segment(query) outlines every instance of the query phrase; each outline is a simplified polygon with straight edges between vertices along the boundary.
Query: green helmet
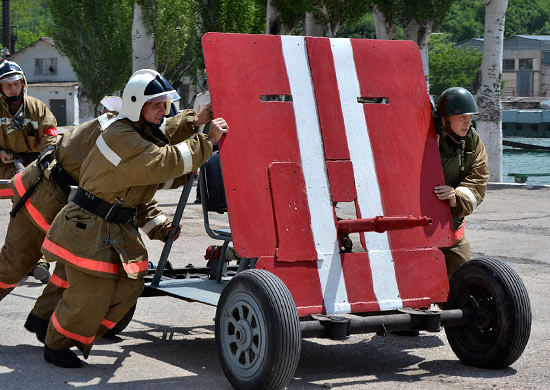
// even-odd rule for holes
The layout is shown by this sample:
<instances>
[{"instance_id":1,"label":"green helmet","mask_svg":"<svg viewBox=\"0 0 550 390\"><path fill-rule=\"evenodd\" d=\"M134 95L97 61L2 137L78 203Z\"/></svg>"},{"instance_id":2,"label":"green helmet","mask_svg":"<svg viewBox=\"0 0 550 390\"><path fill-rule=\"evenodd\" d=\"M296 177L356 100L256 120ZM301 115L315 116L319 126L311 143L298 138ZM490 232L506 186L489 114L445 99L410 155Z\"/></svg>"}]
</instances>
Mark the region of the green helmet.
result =
<instances>
[{"instance_id":1,"label":"green helmet","mask_svg":"<svg viewBox=\"0 0 550 390\"><path fill-rule=\"evenodd\" d=\"M443 117L468 114L478 114L478 109L474 98L468 90L460 87L453 87L448 89L447 89L441 94L437 108L437 113L439 117Z\"/></svg>"}]
</instances>

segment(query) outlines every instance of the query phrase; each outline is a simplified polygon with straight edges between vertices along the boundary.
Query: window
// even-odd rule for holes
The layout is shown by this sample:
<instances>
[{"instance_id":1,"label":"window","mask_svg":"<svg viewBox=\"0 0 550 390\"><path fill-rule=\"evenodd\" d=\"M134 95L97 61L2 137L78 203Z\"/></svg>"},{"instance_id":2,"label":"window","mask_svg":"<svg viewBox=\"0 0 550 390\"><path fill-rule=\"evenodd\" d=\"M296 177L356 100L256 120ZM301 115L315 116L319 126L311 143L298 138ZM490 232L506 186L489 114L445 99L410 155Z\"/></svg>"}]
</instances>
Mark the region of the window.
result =
<instances>
[{"instance_id":1,"label":"window","mask_svg":"<svg viewBox=\"0 0 550 390\"><path fill-rule=\"evenodd\" d=\"M57 58L35 58L35 75L57 75Z\"/></svg>"},{"instance_id":2,"label":"window","mask_svg":"<svg viewBox=\"0 0 550 390\"><path fill-rule=\"evenodd\" d=\"M503 59L503 71L511 71L515 70L515 60L513 59Z\"/></svg>"},{"instance_id":3,"label":"window","mask_svg":"<svg viewBox=\"0 0 550 390\"><path fill-rule=\"evenodd\" d=\"M533 60L530 58L526 58L522 59L519 59L519 69L522 70L532 70L533 68Z\"/></svg>"},{"instance_id":4,"label":"window","mask_svg":"<svg viewBox=\"0 0 550 390\"><path fill-rule=\"evenodd\" d=\"M543 64L547 66L550 66L550 51L544 51L542 52L543 56Z\"/></svg>"}]
</instances>

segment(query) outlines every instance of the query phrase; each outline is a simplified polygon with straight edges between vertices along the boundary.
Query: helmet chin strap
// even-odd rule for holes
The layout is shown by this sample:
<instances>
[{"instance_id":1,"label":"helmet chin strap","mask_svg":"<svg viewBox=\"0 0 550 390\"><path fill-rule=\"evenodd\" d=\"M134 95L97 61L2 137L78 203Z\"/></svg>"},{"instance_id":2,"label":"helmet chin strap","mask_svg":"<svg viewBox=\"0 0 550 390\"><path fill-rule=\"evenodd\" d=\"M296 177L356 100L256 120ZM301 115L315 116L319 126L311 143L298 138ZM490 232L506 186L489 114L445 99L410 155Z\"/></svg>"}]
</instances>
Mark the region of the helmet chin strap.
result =
<instances>
[{"instance_id":1,"label":"helmet chin strap","mask_svg":"<svg viewBox=\"0 0 550 390\"><path fill-rule=\"evenodd\" d=\"M24 94L22 89L21 94L14 96L8 96L6 95L2 92L7 102L15 102L22 98Z\"/></svg>"}]
</instances>

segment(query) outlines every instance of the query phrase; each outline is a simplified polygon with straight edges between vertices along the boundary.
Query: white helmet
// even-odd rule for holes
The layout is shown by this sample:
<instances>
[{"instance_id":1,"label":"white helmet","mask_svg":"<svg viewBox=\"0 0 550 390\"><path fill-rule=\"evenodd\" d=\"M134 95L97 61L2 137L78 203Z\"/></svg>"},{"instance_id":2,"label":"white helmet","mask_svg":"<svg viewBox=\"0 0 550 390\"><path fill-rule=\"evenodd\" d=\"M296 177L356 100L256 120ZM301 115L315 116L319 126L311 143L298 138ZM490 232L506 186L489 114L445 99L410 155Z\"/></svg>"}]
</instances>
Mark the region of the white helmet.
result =
<instances>
[{"instance_id":1,"label":"white helmet","mask_svg":"<svg viewBox=\"0 0 550 390\"><path fill-rule=\"evenodd\" d=\"M24 88L27 88L27 82L23 71L21 67L16 63L11 61L5 60L0 65L0 83L10 82L21 79L23 80Z\"/></svg>"},{"instance_id":2,"label":"white helmet","mask_svg":"<svg viewBox=\"0 0 550 390\"><path fill-rule=\"evenodd\" d=\"M124 89L122 99L122 108L120 113L132 121L137 122L140 118L142 108L145 103L151 101L162 101L166 102L166 114L170 113L170 106L172 101L180 100L180 97L168 81L157 72L149 69L143 69L134 73L129 80Z\"/></svg>"}]
</instances>

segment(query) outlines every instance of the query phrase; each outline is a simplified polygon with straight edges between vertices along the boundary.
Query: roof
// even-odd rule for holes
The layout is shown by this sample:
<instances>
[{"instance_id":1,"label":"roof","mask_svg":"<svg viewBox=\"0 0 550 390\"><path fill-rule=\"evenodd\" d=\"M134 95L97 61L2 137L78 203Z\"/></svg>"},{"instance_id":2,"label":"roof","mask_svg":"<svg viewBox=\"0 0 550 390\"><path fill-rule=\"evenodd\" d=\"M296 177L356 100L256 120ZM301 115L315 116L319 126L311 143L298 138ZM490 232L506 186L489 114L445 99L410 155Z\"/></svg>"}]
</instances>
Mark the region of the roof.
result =
<instances>
[{"instance_id":1,"label":"roof","mask_svg":"<svg viewBox=\"0 0 550 390\"><path fill-rule=\"evenodd\" d=\"M550 35L517 35L514 37L519 37L527 39L539 40L550 41ZM513 38L512 36L511 38Z\"/></svg>"},{"instance_id":2,"label":"roof","mask_svg":"<svg viewBox=\"0 0 550 390\"><path fill-rule=\"evenodd\" d=\"M43 41L47 43L55 48L55 42L52 38L48 37L42 37L37 40L21 49L14 53L13 54L19 53L37 44L38 42Z\"/></svg>"}]
</instances>

